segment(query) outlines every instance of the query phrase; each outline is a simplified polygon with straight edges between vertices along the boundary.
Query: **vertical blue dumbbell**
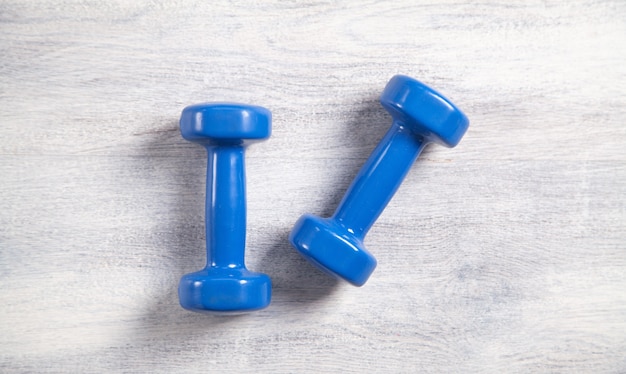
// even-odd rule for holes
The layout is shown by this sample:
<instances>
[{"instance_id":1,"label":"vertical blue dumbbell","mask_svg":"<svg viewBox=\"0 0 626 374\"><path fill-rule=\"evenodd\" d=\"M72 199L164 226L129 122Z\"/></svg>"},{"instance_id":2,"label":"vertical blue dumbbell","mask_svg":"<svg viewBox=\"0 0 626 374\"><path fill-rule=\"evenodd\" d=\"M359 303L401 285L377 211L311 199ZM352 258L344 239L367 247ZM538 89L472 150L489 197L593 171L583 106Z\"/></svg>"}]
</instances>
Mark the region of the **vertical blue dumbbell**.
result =
<instances>
[{"instance_id":1,"label":"vertical blue dumbbell","mask_svg":"<svg viewBox=\"0 0 626 374\"><path fill-rule=\"evenodd\" d=\"M271 280L267 275L249 271L245 266L244 259L246 232L246 207L244 153L245 147L254 142L267 139L271 132L271 113L265 108L254 106L230 103L209 103L189 106L183 110L180 121L181 135L187 140L201 144L207 149L208 157L206 192L206 239L207 265L203 270L182 276L178 291L181 306L192 311L227 313L251 311L266 307L271 301Z\"/></svg>"},{"instance_id":2,"label":"vertical blue dumbbell","mask_svg":"<svg viewBox=\"0 0 626 374\"><path fill-rule=\"evenodd\" d=\"M390 129L375 149L358 174L332 217L323 219L306 213L299 219L292 230L289 239L293 246L306 258L322 270L358 286L363 285L377 266L376 260L364 247L363 240L367 232L387 205L412 165L427 143L433 142L449 147L456 146L468 128L469 122L466 116L448 100L440 94L423 84L409 77L398 75L389 81L380 98L381 105L393 116L393 123Z\"/></svg>"}]
</instances>

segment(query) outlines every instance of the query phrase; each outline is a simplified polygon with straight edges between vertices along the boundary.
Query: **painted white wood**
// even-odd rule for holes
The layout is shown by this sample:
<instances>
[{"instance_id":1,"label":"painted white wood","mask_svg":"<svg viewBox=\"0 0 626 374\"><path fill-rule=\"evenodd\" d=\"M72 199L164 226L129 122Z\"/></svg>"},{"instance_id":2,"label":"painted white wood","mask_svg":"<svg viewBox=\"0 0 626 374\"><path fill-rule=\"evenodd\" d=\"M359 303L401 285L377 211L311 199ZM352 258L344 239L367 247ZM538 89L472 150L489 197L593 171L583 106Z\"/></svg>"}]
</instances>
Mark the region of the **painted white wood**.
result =
<instances>
[{"instance_id":1,"label":"painted white wood","mask_svg":"<svg viewBox=\"0 0 626 374\"><path fill-rule=\"evenodd\" d=\"M239 4L223 1L64 1L3 0L0 11L0 372L400 372L626 372L626 4L622 1L530 2L388 1L297 2L255 1ZM305 262L286 242L287 232L301 213L331 214L355 174L389 125L389 118L376 101L387 80L397 73L412 75L444 93L468 114L472 127L457 149L427 148L365 241L380 264L365 287L356 288L334 281ZM240 317L217 317L188 313L179 307L175 288L181 275L200 268L204 258L203 206L205 166L203 149L181 139L176 124L182 107L198 102L227 100L263 105L273 110L273 138L250 148L247 157L248 199L247 267L270 274L274 283L274 299L269 309Z\"/></svg>"}]
</instances>

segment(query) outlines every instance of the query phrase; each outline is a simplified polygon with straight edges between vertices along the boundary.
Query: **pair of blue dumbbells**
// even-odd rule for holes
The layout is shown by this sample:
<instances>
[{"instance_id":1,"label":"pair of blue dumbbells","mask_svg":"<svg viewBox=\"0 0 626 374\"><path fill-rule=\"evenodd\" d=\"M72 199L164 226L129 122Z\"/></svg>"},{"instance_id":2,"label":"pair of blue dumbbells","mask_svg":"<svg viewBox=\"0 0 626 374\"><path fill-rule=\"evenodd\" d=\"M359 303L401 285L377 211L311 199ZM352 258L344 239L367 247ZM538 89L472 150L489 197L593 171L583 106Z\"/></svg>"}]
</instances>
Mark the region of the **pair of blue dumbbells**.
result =
<instances>
[{"instance_id":1,"label":"pair of blue dumbbells","mask_svg":"<svg viewBox=\"0 0 626 374\"><path fill-rule=\"evenodd\" d=\"M380 98L381 105L393 116L392 126L373 152L358 174L332 217L322 218L306 214L297 221L289 237L291 244L307 259L322 270L357 286L363 285L377 266L376 259L364 248L363 241L366 234L392 197L410 168L426 144L433 142L449 147L456 146L467 130L469 122L466 116L445 97L423 84L407 76L397 75L390 80ZM190 106L183 110L180 122L181 135L187 140L202 144L208 151L208 162L206 192L206 237L207 265L203 270L182 276L178 290L181 307L199 312L234 313L261 309L269 305L271 298L271 279L265 274L249 271L244 264L246 218L244 151L246 145L269 138L271 130L271 113L263 107L228 103L209 103Z\"/></svg>"}]
</instances>

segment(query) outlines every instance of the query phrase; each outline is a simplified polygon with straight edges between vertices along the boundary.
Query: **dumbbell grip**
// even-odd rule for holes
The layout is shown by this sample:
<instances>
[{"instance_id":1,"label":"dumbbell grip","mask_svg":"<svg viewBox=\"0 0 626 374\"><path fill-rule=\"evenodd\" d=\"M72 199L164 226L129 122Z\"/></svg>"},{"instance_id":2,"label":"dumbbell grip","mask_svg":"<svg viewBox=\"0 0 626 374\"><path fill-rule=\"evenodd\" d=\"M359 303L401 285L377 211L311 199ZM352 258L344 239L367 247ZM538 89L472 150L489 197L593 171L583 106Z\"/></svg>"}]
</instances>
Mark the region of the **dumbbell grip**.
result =
<instances>
[{"instance_id":1,"label":"dumbbell grip","mask_svg":"<svg viewBox=\"0 0 626 374\"><path fill-rule=\"evenodd\" d=\"M207 169L205 225L206 233L207 266L217 267L236 268L244 266L244 259L246 227L246 216L244 147L235 145L206 145L208 156Z\"/></svg>"},{"instance_id":2,"label":"dumbbell grip","mask_svg":"<svg viewBox=\"0 0 626 374\"><path fill-rule=\"evenodd\" d=\"M408 172L426 144L421 137L417 135L400 122L394 121L390 129L379 143L363 166L347 191L332 218L334 219L357 238L363 239L367 232L382 212L397 190Z\"/></svg>"}]
</instances>

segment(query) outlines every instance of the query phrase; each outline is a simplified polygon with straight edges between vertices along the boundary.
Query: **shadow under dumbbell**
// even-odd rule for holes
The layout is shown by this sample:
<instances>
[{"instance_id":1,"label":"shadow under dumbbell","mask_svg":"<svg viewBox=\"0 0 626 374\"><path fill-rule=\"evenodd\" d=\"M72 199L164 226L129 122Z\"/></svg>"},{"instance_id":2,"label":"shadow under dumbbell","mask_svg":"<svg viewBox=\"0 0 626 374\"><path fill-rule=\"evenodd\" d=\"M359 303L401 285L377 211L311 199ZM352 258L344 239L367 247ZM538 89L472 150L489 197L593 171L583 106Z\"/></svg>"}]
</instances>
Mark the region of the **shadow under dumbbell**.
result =
<instances>
[{"instance_id":1,"label":"shadow under dumbbell","mask_svg":"<svg viewBox=\"0 0 626 374\"><path fill-rule=\"evenodd\" d=\"M347 115L351 119L345 124L341 124L341 132L337 135L345 146L342 150L343 154L341 160L336 161L341 163L341 168L332 168L332 185L324 191L327 195L321 210L314 212L307 212L324 218L333 215L349 187L372 152L389 129L390 116L380 104L377 92L365 92L361 96L365 98L362 102L355 104Z\"/></svg>"},{"instance_id":2,"label":"shadow under dumbbell","mask_svg":"<svg viewBox=\"0 0 626 374\"><path fill-rule=\"evenodd\" d=\"M185 310L179 304L177 289L181 275L200 269L206 262L204 216L206 165L206 151L201 147L184 141L181 137L177 121L172 121L148 133L136 134L146 139L143 144L141 157L133 158L137 163L137 173L145 172L146 186L140 187L148 189L152 186L158 186L160 196L159 207L152 210L159 217L145 217L154 223L153 229L145 235L144 245L153 246L153 264L159 264L152 272L152 286L148 293L155 296L144 306L143 313L139 316L131 330L134 336L125 337L136 340L131 344L140 345L153 345L158 341L182 340L220 326L226 325L246 317L239 315L222 316L196 313Z\"/></svg>"},{"instance_id":3,"label":"shadow under dumbbell","mask_svg":"<svg viewBox=\"0 0 626 374\"><path fill-rule=\"evenodd\" d=\"M269 274L272 279L272 302L269 308L274 312L278 313L311 305L328 296L334 292L339 284L338 280L322 272L309 263L292 248L288 240L289 229L285 230L279 234L273 246L265 252L265 256L261 260L257 270Z\"/></svg>"},{"instance_id":4,"label":"shadow under dumbbell","mask_svg":"<svg viewBox=\"0 0 626 374\"><path fill-rule=\"evenodd\" d=\"M323 189L322 204L317 211L300 213L310 213L326 217L332 215L352 181L369 155L389 128L389 116L379 103L377 93L369 92L362 95L366 99L352 107L351 111L345 116L351 119L346 123L341 124L337 135L345 146L340 168L332 168L330 178L333 184ZM273 300L270 308L282 310L298 309L317 304L337 290L344 283L336 278L320 270L305 259L290 245L288 238L291 228L287 226L285 230L276 234L277 240L262 259L259 270L271 275L273 283Z\"/></svg>"}]
</instances>

